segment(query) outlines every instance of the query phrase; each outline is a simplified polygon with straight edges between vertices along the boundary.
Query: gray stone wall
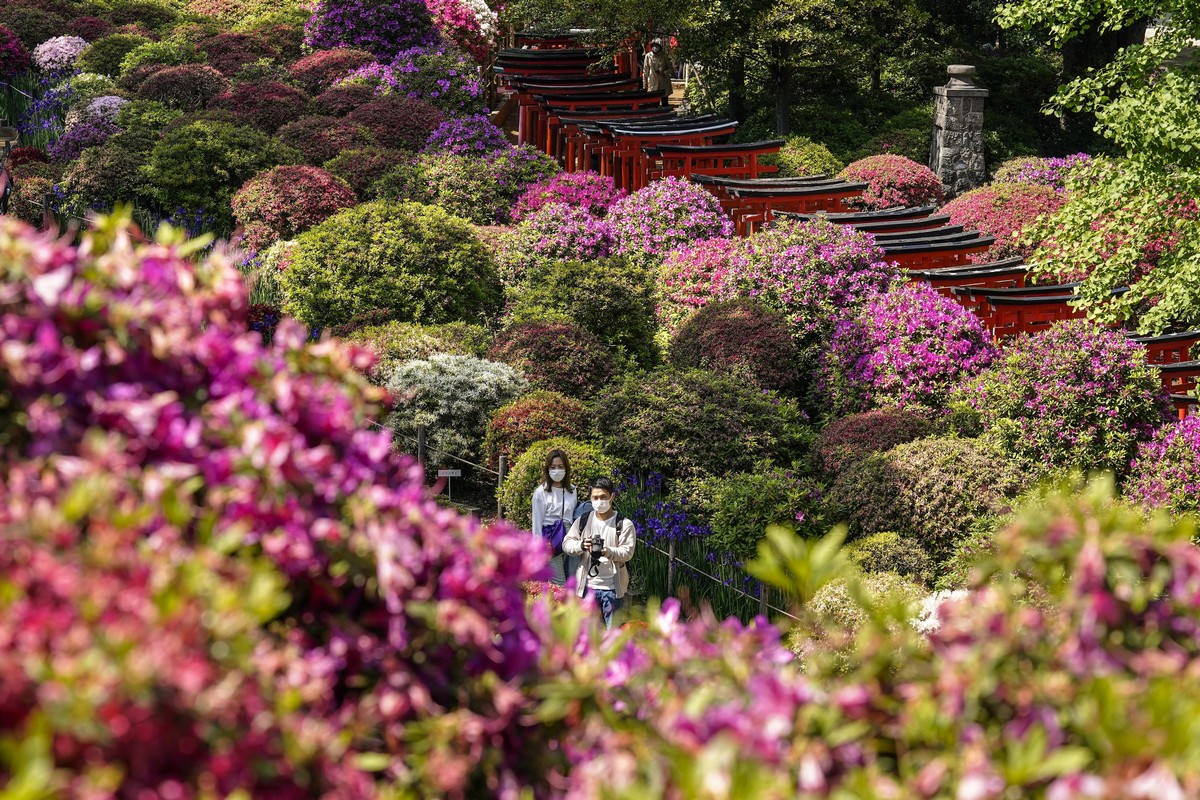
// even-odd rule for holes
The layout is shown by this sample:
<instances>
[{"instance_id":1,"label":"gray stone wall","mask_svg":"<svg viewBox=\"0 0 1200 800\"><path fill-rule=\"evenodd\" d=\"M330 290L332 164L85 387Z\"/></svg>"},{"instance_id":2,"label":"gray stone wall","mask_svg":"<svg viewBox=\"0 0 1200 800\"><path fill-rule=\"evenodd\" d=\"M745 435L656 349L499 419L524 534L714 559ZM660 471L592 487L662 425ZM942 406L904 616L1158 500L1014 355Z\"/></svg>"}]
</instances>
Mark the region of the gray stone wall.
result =
<instances>
[{"instance_id":1,"label":"gray stone wall","mask_svg":"<svg viewBox=\"0 0 1200 800\"><path fill-rule=\"evenodd\" d=\"M984 102L990 92L974 84L975 67L967 65L951 65L948 69L950 80L946 85L934 88L935 112L929 166L939 177L948 194L955 196L983 184L986 180L983 141Z\"/></svg>"}]
</instances>

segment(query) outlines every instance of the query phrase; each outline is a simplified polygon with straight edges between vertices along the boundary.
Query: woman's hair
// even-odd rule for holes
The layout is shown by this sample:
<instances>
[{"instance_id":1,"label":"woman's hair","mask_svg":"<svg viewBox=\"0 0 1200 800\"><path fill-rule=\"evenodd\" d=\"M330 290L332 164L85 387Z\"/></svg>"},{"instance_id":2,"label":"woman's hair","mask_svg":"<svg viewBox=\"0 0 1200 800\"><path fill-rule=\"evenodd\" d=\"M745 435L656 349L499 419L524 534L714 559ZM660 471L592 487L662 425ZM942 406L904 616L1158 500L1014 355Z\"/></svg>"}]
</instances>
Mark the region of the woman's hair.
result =
<instances>
[{"instance_id":1,"label":"woman's hair","mask_svg":"<svg viewBox=\"0 0 1200 800\"><path fill-rule=\"evenodd\" d=\"M561 458L566 472L563 481L564 488L569 488L571 485L571 468L568 456L562 449L553 449L547 455L543 467L543 484L547 492L552 491L553 483L549 474L552 462L557 458Z\"/></svg>"}]
</instances>

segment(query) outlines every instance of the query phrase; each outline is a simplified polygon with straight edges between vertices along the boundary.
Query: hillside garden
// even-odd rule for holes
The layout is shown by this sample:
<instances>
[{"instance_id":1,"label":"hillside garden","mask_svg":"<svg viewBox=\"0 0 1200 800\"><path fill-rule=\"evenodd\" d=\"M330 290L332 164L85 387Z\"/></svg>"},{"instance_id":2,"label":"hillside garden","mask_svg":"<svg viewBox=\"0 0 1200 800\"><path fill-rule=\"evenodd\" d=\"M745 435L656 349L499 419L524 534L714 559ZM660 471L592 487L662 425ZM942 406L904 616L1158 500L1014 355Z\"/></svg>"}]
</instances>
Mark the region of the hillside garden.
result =
<instances>
[{"instance_id":1,"label":"hillside garden","mask_svg":"<svg viewBox=\"0 0 1200 800\"><path fill-rule=\"evenodd\" d=\"M1130 334L1198 327L1195 110L1175 105L1176 144L1142 148L1132 110L1195 90L1186 68L1106 95L1101 80L1133 74L1137 52L1059 94L1064 109L1099 119L1094 152L998 160L991 184L949 199L934 173L890 145L792 138L777 157L783 174L826 172L865 183L863 209L934 204L955 223L994 237L979 263L1021 255L1046 282L1073 281L1089 314L1001 343L968 307L899 271L872 235L825 220L779 220L743 238L711 191L676 177L629 192L596 172L564 172L554 158L511 139L489 115L486 65L500 26L547 10L522 2L498 15L480 0L260 2L248 0L16 0L0 9L0 81L23 138L10 160L16 188L0 237L0 797L559 798L1184 798L1200 795L1200 761L1194 745L1200 666L1200 416L1177 420L1158 370ZM576 483L616 476L618 509L638 524L631 606L624 625L606 634L590 602L549 583L548 548L529 532L532 494L552 448L567 451ZM786 16L801 33L787 62L772 42L753 39L749 63L798 89L831 9L717 4L680 25L697 51L713 47L718 13ZM1038 56L1087 34L1033 3L998 8L1008 44ZM880 40L855 92L886 94L904 62ZM727 80L696 102L769 106ZM46 195L70 231L42 231ZM1130 21L1108 7L1092 10L1101 31ZM438 468L462 469L448 498ZM913 11L923 36L942 24ZM617 31L600 4L596 31ZM1048 96L1036 82L1007 89Z\"/></svg>"}]
</instances>

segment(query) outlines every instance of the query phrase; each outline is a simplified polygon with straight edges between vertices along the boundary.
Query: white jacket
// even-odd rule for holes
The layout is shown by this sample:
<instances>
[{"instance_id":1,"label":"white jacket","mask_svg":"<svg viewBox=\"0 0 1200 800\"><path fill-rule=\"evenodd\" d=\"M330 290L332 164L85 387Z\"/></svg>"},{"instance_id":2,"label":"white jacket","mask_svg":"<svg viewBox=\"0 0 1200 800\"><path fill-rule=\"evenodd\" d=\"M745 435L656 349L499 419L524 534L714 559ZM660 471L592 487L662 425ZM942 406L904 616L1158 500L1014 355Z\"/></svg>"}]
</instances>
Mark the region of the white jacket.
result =
<instances>
[{"instance_id":1,"label":"white jacket","mask_svg":"<svg viewBox=\"0 0 1200 800\"><path fill-rule=\"evenodd\" d=\"M608 520L600 520L595 511L587 514L588 522L587 531L580 531L581 518L574 521L563 542L563 553L572 556L583 556L576 574L578 596L583 597L590 582L596 588L615 590L617 598L623 598L628 588L629 578L627 564L633 557L636 545L636 527L627 517L623 519L622 530L618 532L615 527L616 515L611 516ZM606 555L596 557L598 561L598 576L593 579L588 577L594 557L590 551L584 551L582 547L583 540L600 533L605 541Z\"/></svg>"},{"instance_id":2,"label":"white jacket","mask_svg":"<svg viewBox=\"0 0 1200 800\"><path fill-rule=\"evenodd\" d=\"M544 484L539 484L532 495L532 532L540 535L545 524L554 522L561 519L566 525L570 524L577 501L577 495L574 487L566 487L562 488L552 487L550 491L546 490Z\"/></svg>"}]
</instances>

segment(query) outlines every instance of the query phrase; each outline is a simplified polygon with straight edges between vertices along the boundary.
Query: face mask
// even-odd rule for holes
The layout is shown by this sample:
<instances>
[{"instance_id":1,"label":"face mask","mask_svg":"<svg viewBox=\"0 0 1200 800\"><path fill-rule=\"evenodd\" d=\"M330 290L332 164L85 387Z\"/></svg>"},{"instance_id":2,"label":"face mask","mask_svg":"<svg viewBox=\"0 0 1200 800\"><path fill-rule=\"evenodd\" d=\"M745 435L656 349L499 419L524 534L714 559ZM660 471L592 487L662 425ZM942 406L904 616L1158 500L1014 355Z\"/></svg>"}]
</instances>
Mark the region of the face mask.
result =
<instances>
[{"instance_id":1,"label":"face mask","mask_svg":"<svg viewBox=\"0 0 1200 800\"><path fill-rule=\"evenodd\" d=\"M562 481L566 475L566 469L549 469L549 475L552 481L557 482Z\"/></svg>"},{"instance_id":2,"label":"face mask","mask_svg":"<svg viewBox=\"0 0 1200 800\"><path fill-rule=\"evenodd\" d=\"M592 503L593 508L597 513L604 514L608 512L611 508L611 501L606 499L600 500L593 500Z\"/></svg>"}]
</instances>

